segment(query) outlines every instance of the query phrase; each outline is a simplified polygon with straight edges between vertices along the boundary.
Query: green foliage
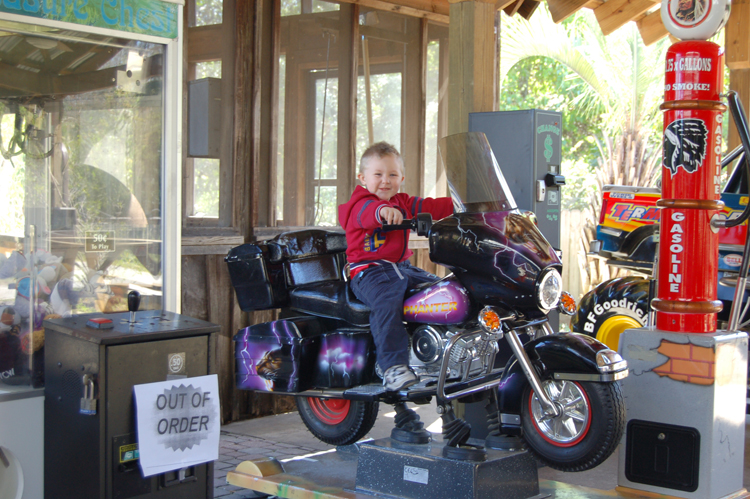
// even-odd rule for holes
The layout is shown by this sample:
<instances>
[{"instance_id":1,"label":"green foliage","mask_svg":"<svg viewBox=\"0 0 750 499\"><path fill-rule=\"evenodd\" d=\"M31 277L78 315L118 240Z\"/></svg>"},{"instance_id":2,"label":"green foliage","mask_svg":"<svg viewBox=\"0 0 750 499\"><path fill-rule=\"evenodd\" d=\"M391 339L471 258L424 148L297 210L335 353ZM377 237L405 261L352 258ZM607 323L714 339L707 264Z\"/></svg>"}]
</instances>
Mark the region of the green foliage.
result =
<instances>
[{"instance_id":1,"label":"green foliage","mask_svg":"<svg viewBox=\"0 0 750 499\"><path fill-rule=\"evenodd\" d=\"M220 160L216 159L211 159L193 158L194 184L194 200L193 215L203 217L218 217L219 213L220 171Z\"/></svg>"},{"instance_id":2,"label":"green foliage","mask_svg":"<svg viewBox=\"0 0 750 499\"><path fill-rule=\"evenodd\" d=\"M603 178L605 182L651 184L658 169L651 168L651 163L660 150L661 134L661 113L658 106L663 98L663 61L668 39L645 48L633 23L604 38L593 14L587 10L581 11L560 24L553 23L547 7L543 4L530 21L503 16L500 69L502 78L501 109L537 108L560 111L563 116L563 171L569 184L563 189L563 207L570 209L584 209L598 186L594 178L604 164L616 170L626 168L626 172L608 172ZM648 163L645 167L622 164L612 160L612 155L623 148L618 137L628 137L628 147L639 152L637 157Z\"/></svg>"},{"instance_id":3,"label":"green foliage","mask_svg":"<svg viewBox=\"0 0 750 499\"><path fill-rule=\"evenodd\" d=\"M223 20L223 0L195 0L196 21L194 25L199 26L221 24Z\"/></svg>"}]
</instances>

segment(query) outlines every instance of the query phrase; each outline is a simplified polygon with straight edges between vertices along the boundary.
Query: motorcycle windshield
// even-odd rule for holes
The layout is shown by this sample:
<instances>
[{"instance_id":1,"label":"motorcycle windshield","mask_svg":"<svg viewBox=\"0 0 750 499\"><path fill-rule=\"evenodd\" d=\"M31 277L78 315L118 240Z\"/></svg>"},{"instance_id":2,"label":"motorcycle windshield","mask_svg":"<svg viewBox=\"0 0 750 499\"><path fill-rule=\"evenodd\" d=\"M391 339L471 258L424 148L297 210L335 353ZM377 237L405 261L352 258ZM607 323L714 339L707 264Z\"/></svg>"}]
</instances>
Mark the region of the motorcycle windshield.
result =
<instances>
[{"instance_id":1,"label":"motorcycle windshield","mask_svg":"<svg viewBox=\"0 0 750 499\"><path fill-rule=\"evenodd\" d=\"M490 147L485 134L481 132L467 132L451 135L440 139L438 145L441 159L447 178L456 213L470 213L508 211L518 208Z\"/></svg>"}]
</instances>

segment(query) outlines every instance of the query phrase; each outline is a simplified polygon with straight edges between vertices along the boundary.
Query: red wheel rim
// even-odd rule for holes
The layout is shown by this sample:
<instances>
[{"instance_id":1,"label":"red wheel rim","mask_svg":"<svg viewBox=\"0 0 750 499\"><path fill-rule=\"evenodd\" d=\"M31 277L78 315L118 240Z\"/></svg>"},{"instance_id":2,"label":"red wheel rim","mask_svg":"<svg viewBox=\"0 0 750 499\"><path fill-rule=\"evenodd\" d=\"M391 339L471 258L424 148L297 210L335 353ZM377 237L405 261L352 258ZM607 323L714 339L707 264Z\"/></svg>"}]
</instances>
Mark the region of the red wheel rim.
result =
<instances>
[{"instance_id":1,"label":"red wheel rim","mask_svg":"<svg viewBox=\"0 0 750 499\"><path fill-rule=\"evenodd\" d=\"M336 425L344 421L349 412L350 406L350 401L342 399L322 399L314 397L308 397L308 402L311 409L315 416L323 423L329 425Z\"/></svg>"},{"instance_id":2,"label":"red wheel rim","mask_svg":"<svg viewBox=\"0 0 750 499\"><path fill-rule=\"evenodd\" d=\"M566 442L562 442L548 437L545 430L540 426L534 414L534 410L532 404L534 397L534 391L532 390L529 397L529 415L538 435L542 437L545 441L552 445L565 448L574 446L581 442L587 435L590 427L592 416L590 401L586 392L578 382L569 382L577 387L585 402L586 417L586 421L580 432L574 440Z\"/></svg>"}]
</instances>

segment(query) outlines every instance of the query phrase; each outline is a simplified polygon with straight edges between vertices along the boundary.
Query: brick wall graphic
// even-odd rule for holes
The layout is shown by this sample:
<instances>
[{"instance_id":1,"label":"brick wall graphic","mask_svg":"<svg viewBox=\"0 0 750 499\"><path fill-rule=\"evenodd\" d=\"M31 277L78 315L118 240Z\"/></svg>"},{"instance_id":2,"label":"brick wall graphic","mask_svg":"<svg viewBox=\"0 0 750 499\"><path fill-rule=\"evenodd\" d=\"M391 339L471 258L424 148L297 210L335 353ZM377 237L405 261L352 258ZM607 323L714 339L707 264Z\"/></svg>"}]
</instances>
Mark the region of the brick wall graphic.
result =
<instances>
[{"instance_id":1,"label":"brick wall graphic","mask_svg":"<svg viewBox=\"0 0 750 499\"><path fill-rule=\"evenodd\" d=\"M662 340L657 351L669 358L666 362L652 370L658 374L679 381L702 385L710 385L714 383L715 371L715 352L713 348L696 346L689 343L683 344Z\"/></svg>"}]
</instances>

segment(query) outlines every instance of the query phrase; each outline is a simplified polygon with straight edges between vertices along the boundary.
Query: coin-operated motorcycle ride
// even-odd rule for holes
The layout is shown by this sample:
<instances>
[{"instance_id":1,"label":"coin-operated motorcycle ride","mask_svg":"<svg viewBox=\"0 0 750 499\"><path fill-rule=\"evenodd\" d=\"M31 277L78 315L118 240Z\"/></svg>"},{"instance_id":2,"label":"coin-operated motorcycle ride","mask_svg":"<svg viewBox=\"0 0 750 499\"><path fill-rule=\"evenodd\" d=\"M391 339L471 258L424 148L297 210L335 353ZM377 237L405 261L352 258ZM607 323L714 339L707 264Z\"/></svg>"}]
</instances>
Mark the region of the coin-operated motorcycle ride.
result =
<instances>
[{"instance_id":1,"label":"coin-operated motorcycle ride","mask_svg":"<svg viewBox=\"0 0 750 499\"><path fill-rule=\"evenodd\" d=\"M413 443L429 443L430 435L406 402L425 404L435 397L442 420L443 456L456 459L485 460L485 448L469 445L470 426L455 415L452 403L486 401L489 434L485 444L521 435L532 452L549 466L566 471L582 471L598 465L614 451L623 433L626 414L618 380L627 376L627 364L617 353L590 336L573 333L553 333L546 315L557 306L573 314L575 301L561 289L561 260L534 224L532 215L519 212L483 133L465 133L445 137L439 144L454 204L454 214L434 223L424 214L386 230L414 230L428 238L431 260L450 269L451 275L408 292L404 304L404 320L411 339L410 365L421 381L399 392L386 392L376 372L375 351L368 327L368 309L354 297L343 275L346 242L342 233L312 230L281 234L271 241L235 247L226 258L240 305L245 311L282 307L281 319L247 327L235 336L237 388L295 395L301 419L317 438L334 446L355 443L372 428L381 402L395 405L396 415L392 439Z\"/></svg>"}]
</instances>

